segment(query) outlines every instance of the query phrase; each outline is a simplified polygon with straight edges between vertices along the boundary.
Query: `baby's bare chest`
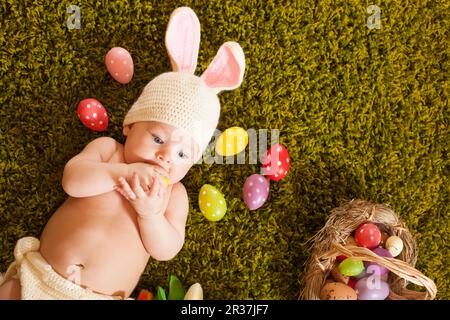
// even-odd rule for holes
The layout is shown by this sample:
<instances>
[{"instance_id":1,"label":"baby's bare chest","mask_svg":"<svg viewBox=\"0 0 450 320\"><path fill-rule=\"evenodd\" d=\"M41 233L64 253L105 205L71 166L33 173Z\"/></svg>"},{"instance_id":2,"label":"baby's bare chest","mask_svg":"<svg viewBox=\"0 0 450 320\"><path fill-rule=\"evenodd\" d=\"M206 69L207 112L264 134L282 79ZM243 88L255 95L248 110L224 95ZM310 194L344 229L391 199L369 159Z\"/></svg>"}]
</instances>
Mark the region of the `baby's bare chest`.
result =
<instances>
[{"instance_id":1,"label":"baby's bare chest","mask_svg":"<svg viewBox=\"0 0 450 320\"><path fill-rule=\"evenodd\" d=\"M82 251L96 251L100 247L104 248L109 245L114 246L118 249L122 244L126 247L134 244L135 246L142 247L139 234L139 228L134 210L121 195L115 192L109 192L104 194L92 197L78 198L69 197L57 210L48 222L42 236L43 240L46 238L51 238L50 243L59 243L58 247L65 242L72 247L72 251L77 246L82 247Z\"/></svg>"},{"instance_id":2,"label":"baby's bare chest","mask_svg":"<svg viewBox=\"0 0 450 320\"><path fill-rule=\"evenodd\" d=\"M93 288L100 292L115 292L117 288L124 289L131 293L132 288L137 282L148 261L149 256L142 242L135 213L119 195L112 192L97 196L85 198L68 198L64 204L58 209L47 224L41 237L41 253L57 272L64 275L70 266L77 265L82 266L82 277L83 285Z\"/></svg>"}]
</instances>

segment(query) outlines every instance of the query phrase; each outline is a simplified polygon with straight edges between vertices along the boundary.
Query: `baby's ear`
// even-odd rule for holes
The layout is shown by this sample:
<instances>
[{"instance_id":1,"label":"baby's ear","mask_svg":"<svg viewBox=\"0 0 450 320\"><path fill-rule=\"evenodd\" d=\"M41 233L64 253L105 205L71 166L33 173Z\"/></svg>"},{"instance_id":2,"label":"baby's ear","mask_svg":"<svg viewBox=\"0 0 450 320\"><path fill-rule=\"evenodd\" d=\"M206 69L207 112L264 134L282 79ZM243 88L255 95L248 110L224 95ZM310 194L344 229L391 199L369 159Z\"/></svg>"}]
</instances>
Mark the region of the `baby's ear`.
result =
<instances>
[{"instance_id":1,"label":"baby's ear","mask_svg":"<svg viewBox=\"0 0 450 320\"><path fill-rule=\"evenodd\" d=\"M193 75L196 67L200 41L200 23L195 13L188 7L180 7L173 11L170 17L166 32L165 43L171 63L173 71L178 72L187 72Z\"/></svg>"},{"instance_id":2,"label":"baby's ear","mask_svg":"<svg viewBox=\"0 0 450 320\"><path fill-rule=\"evenodd\" d=\"M215 57L201 77L209 87L213 89L217 93L223 90L231 90L237 88L242 82L245 69L245 58L244 53L240 45L235 42L225 42L219 49Z\"/></svg>"},{"instance_id":3,"label":"baby's ear","mask_svg":"<svg viewBox=\"0 0 450 320\"><path fill-rule=\"evenodd\" d=\"M131 129L131 125L127 125L123 127L123 134L124 136L128 136L129 133Z\"/></svg>"}]
</instances>

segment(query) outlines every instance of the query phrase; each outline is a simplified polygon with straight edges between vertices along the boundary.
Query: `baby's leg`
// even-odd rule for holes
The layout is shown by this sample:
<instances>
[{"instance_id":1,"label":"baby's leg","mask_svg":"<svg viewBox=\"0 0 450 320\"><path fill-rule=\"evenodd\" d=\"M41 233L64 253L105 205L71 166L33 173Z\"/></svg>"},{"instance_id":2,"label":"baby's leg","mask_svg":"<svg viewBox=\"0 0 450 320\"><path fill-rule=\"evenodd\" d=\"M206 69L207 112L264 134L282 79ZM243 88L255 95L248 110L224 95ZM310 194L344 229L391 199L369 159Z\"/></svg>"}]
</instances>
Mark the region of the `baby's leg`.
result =
<instances>
[{"instance_id":1,"label":"baby's leg","mask_svg":"<svg viewBox=\"0 0 450 320\"><path fill-rule=\"evenodd\" d=\"M0 300L20 300L21 298L21 290L20 281L17 279L12 279L7 281L0 286Z\"/></svg>"}]
</instances>

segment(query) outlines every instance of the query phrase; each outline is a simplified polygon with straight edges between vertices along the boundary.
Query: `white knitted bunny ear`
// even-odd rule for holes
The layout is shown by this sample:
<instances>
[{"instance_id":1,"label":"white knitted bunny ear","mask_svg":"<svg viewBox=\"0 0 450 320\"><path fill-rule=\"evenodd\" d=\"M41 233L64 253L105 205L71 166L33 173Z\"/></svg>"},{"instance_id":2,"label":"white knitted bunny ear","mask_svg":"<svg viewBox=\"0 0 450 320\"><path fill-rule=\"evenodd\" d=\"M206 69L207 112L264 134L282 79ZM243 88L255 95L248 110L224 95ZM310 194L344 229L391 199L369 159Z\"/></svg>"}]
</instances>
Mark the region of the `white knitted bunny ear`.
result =
<instances>
[{"instance_id":1,"label":"white knitted bunny ear","mask_svg":"<svg viewBox=\"0 0 450 320\"><path fill-rule=\"evenodd\" d=\"M224 90L231 90L237 88L241 83L243 79L245 68L245 58L244 53L240 45L235 42L225 42L219 49L215 57L201 77L207 85L217 93Z\"/></svg>"},{"instance_id":2,"label":"white knitted bunny ear","mask_svg":"<svg viewBox=\"0 0 450 320\"><path fill-rule=\"evenodd\" d=\"M171 63L173 71L178 72L187 72L193 75L196 67L200 41L200 23L195 13L188 7L180 7L173 11L170 17L166 32L165 43Z\"/></svg>"}]
</instances>

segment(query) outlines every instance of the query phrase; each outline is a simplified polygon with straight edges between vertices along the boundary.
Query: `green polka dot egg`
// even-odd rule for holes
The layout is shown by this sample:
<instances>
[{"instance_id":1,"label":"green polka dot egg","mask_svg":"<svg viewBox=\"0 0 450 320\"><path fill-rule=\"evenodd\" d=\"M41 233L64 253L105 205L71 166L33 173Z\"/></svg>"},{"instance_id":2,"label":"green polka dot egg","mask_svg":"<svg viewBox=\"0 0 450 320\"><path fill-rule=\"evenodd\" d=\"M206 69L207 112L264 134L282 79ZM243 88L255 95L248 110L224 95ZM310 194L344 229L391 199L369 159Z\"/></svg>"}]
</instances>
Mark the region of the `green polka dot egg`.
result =
<instances>
[{"instance_id":1,"label":"green polka dot egg","mask_svg":"<svg viewBox=\"0 0 450 320\"><path fill-rule=\"evenodd\" d=\"M198 201L200 209L202 213L208 220L213 221L217 221L223 218L226 212L227 208L226 204L225 199L221 192L213 186L208 184L204 184L201 188L199 192Z\"/></svg>"}]
</instances>

